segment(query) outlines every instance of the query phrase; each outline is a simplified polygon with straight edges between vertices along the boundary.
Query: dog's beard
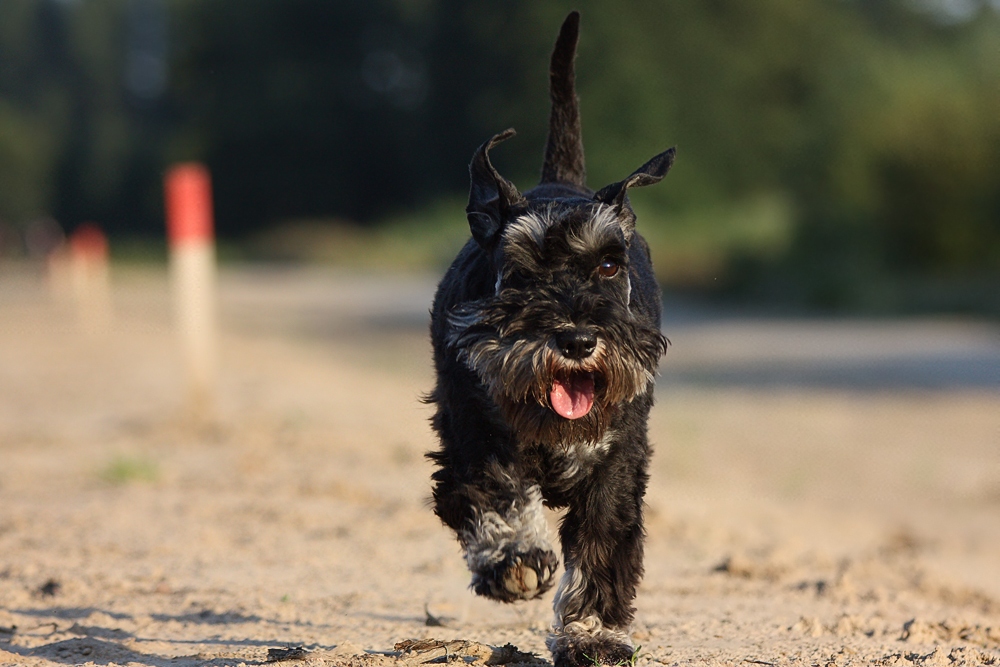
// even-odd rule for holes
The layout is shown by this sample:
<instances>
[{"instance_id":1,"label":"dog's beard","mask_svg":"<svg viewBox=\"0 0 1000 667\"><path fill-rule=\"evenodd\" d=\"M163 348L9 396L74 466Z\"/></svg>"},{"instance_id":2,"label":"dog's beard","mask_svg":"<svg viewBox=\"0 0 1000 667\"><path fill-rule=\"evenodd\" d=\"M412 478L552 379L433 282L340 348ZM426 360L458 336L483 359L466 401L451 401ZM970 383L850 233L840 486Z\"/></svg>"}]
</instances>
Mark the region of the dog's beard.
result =
<instances>
[{"instance_id":1,"label":"dog's beard","mask_svg":"<svg viewBox=\"0 0 1000 667\"><path fill-rule=\"evenodd\" d=\"M633 321L630 316L616 318L616 324L599 331L596 349L590 357L579 361L565 357L554 344L554 334L533 335L522 321L505 321L499 317L504 309L481 303L467 304L451 314L449 344L456 349L459 357L477 376L505 420L521 441L542 444L596 443L601 440L621 405L632 401L650 389L658 361L665 349L665 340L660 332ZM561 416L558 412L573 413L572 417Z\"/></svg>"}]
</instances>

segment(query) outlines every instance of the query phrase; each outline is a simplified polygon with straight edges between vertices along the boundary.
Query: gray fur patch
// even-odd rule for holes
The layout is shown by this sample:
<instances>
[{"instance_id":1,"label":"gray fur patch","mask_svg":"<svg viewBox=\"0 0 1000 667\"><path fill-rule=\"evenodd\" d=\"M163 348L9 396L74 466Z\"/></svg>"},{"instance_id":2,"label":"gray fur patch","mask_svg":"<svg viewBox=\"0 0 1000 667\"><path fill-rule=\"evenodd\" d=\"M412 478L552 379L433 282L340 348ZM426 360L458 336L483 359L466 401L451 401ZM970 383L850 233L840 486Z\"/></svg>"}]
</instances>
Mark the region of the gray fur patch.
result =
<instances>
[{"instance_id":1,"label":"gray fur patch","mask_svg":"<svg viewBox=\"0 0 1000 667\"><path fill-rule=\"evenodd\" d=\"M549 648L554 651L560 635L586 636L597 639L608 639L631 645L631 640L627 631L606 627L594 611L584 609L584 594L587 584L584 574L574 566L568 566L562 578L554 600L554 612L553 629L556 634L548 639Z\"/></svg>"},{"instance_id":2,"label":"gray fur patch","mask_svg":"<svg viewBox=\"0 0 1000 667\"><path fill-rule=\"evenodd\" d=\"M563 457L566 462L566 468L561 472L561 477L568 480L574 478L582 471L589 471L592 466L603 458L610 448L613 438L617 433L610 429L595 443L583 442L573 443L567 446Z\"/></svg>"},{"instance_id":3,"label":"gray fur patch","mask_svg":"<svg viewBox=\"0 0 1000 667\"><path fill-rule=\"evenodd\" d=\"M478 513L472 525L459 533L459 539L465 548L467 565L473 573L487 570L499 563L512 551L527 551L536 548L545 551L552 551L542 500L541 490L536 484L526 490L521 503L515 501L503 515L491 510Z\"/></svg>"},{"instance_id":4,"label":"gray fur patch","mask_svg":"<svg viewBox=\"0 0 1000 667\"><path fill-rule=\"evenodd\" d=\"M586 585L583 575L575 566L568 565L562 577L554 599L554 614L553 627L556 632L563 632L567 622L571 622L580 614L582 603L582 598Z\"/></svg>"}]
</instances>

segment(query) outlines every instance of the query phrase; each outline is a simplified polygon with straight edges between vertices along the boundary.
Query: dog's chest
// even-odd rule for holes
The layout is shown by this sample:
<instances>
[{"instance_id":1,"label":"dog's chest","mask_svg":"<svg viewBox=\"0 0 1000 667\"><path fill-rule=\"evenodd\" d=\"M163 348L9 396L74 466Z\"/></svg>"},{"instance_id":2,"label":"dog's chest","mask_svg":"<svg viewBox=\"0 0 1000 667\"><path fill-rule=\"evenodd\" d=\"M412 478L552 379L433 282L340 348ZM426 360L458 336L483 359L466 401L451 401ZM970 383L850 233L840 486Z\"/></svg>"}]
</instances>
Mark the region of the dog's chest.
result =
<instances>
[{"instance_id":1,"label":"dog's chest","mask_svg":"<svg viewBox=\"0 0 1000 667\"><path fill-rule=\"evenodd\" d=\"M595 467L605 459L612 445L612 432L608 431L597 443L587 442L577 442L566 445L553 447L552 462L552 469L558 482L571 484L580 478L589 475Z\"/></svg>"}]
</instances>

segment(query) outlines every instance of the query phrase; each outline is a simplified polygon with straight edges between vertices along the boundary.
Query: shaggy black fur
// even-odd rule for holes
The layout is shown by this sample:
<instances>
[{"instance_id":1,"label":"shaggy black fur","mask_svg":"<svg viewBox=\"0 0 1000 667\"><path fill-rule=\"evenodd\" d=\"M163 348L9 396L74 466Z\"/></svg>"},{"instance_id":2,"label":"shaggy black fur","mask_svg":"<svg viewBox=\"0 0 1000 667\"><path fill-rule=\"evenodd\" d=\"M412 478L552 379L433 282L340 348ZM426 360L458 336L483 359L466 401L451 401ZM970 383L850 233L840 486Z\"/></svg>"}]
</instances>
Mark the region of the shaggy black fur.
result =
<instances>
[{"instance_id":1,"label":"shaggy black fur","mask_svg":"<svg viewBox=\"0 0 1000 667\"><path fill-rule=\"evenodd\" d=\"M541 184L522 194L491 166L488 150L514 133L511 129L487 141L473 156L468 214L472 236L441 281L433 306L431 328L437 384L429 399L437 408L433 423L442 447L428 455L435 463L433 499L435 513L455 531L466 553L475 593L506 602L535 598L551 588L558 561L548 537L542 506L567 509L559 531L566 571L556 595L554 631L549 643L557 667L625 662L633 654L628 632L634 615L633 600L643 569L643 498L648 477L647 417L653 400L653 377L667 343L660 332L660 293L651 268L648 245L635 230L635 216L628 202L627 188L659 182L673 163L673 149L656 156L627 178L595 193L587 188L573 69L580 16L575 11L566 19L553 53L551 68L552 111Z\"/></svg>"}]
</instances>

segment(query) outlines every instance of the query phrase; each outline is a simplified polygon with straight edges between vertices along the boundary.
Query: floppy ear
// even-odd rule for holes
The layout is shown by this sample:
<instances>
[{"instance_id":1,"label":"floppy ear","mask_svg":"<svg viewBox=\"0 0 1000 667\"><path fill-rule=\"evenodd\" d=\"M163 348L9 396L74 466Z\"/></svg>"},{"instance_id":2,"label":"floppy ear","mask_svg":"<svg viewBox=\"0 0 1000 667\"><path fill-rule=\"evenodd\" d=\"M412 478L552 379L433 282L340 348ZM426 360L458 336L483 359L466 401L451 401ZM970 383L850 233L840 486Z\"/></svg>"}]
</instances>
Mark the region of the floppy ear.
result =
<instances>
[{"instance_id":1,"label":"floppy ear","mask_svg":"<svg viewBox=\"0 0 1000 667\"><path fill-rule=\"evenodd\" d=\"M673 164L676 152L675 148L671 148L653 157L625 179L607 186L595 193L594 200L614 207L622 218L626 221L626 232L630 232L634 227L635 215L631 208L627 195L627 190L632 187L639 187L657 183L664 178Z\"/></svg>"},{"instance_id":2,"label":"floppy ear","mask_svg":"<svg viewBox=\"0 0 1000 667\"><path fill-rule=\"evenodd\" d=\"M494 136L477 150L470 164L471 185L469 202L466 209L472 235L483 249L489 249L493 244L511 207L526 203L524 198L514 185L501 176L490 162L488 152L497 144L515 135L513 128Z\"/></svg>"}]
</instances>

